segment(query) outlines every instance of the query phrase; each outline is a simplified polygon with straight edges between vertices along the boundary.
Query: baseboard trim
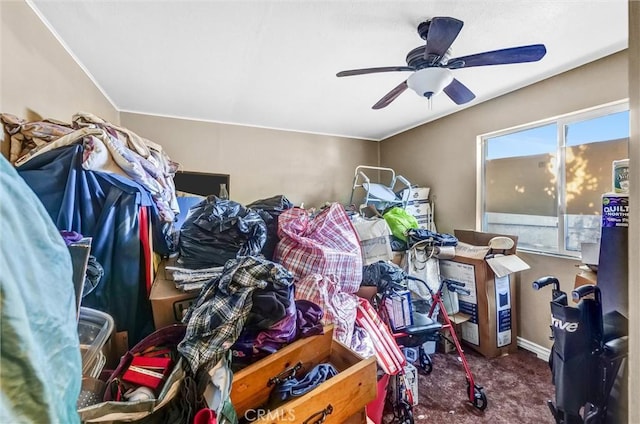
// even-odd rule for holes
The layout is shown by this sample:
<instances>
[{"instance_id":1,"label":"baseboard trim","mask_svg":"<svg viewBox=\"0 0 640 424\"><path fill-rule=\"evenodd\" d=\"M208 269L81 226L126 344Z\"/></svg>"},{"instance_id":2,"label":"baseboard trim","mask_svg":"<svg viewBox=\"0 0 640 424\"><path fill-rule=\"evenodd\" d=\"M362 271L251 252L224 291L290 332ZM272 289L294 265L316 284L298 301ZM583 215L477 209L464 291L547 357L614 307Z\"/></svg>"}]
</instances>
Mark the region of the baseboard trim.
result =
<instances>
[{"instance_id":1,"label":"baseboard trim","mask_svg":"<svg viewBox=\"0 0 640 424\"><path fill-rule=\"evenodd\" d=\"M551 352L551 350L521 337L517 337L517 346L536 354L538 358L548 362Z\"/></svg>"}]
</instances>

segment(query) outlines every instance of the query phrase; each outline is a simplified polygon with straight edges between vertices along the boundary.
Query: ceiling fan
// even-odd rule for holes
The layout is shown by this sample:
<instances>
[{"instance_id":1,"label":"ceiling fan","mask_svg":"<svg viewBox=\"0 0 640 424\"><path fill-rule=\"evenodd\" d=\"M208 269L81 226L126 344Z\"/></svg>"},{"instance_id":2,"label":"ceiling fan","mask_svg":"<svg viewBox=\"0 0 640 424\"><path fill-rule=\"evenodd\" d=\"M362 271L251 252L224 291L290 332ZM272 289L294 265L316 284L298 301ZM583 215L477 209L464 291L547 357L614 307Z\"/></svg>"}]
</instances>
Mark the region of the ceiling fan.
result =
<instances>
[{"instance_id":1,"label":"ceiling fan","mask_svg":"<svg viewBox=\"0 0 640 424\"><path fill-rule=\"evenodd\" d=\"M450 17L435 17L419 24L417 30L420 36L426 43L410 51L406 57L407 66L393 66L347 70L336 73L340 77L384 72L407 71L413 71L411 75L379 100L372 108L379 109L386 107L409 87L419 95L429 99L442 91L458 105L464 104L474 99L475 95L463 84L454 77L451 70L471 67L530 62L538 61L547 53L544 44L537 44L490 51L454 58L450 58L450 47L462 29L463 21Z\"/></svg>"}]
</instances>

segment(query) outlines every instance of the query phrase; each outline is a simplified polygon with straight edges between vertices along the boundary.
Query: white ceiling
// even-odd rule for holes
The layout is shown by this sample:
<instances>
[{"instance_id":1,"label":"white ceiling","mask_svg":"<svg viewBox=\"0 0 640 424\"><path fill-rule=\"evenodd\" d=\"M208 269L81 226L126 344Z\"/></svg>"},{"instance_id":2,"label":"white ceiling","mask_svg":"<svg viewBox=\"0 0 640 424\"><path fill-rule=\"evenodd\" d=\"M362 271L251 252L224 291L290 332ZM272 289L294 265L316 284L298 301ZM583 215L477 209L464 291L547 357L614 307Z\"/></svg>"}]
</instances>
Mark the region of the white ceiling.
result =
<instances>
[{"instance_id":1,"label":"white ceiling","mask_svg":"<svg viewBox=\"0 0 640 424\"><path fill-rule=\"evenodd\" d=\"M628 0L547 0L349 1L345 0L199 1L89 1L31 0L27 1L113 104L116 110L303 132L379 140L627 48L628 42ZM457 107L444 93L434 97L431 104L408 89L386 108L372 111L371 106L410 75L404 71L337 78L336 72L347 69L404 65L407 52L424 43L416 31L418 23L436 16L450 16L464 21L464 26L452 47L451 57L537 43L545 44L548 53L540 62L455 69L453 75L476 94L475 101Z\"/></svg>"}]
</instances>

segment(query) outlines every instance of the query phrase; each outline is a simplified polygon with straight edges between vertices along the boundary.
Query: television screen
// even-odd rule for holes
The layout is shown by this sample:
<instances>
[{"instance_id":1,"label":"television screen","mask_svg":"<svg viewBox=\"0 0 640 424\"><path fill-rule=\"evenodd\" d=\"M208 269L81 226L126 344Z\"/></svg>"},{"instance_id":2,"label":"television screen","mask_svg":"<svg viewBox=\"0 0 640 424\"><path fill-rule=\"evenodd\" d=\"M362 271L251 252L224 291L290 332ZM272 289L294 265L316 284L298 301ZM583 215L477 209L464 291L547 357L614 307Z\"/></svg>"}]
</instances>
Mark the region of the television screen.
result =
<instances>
[{"instance_id":1,"label":"television screen","mask_svg":"<svg viewBox=\"0 0 640 424\"><path fill-rule=\"evenodd\" d=\"M230 176L227 174L222 174L206 173L186 171L177 171L174 177L175 190L177 191L205 196L214 195L219 196L221 184L226 184L227 191L230 192Z\"/></svg>"}]
</instances>

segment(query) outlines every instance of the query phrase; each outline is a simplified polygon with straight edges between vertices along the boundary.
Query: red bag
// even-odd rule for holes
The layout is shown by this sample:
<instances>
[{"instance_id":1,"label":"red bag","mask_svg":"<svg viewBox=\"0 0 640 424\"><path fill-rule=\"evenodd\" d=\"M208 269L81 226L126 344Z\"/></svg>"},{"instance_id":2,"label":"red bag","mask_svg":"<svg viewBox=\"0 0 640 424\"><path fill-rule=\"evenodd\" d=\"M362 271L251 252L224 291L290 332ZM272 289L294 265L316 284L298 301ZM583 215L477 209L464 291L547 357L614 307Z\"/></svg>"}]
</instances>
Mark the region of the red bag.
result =
<instances>
[{"instance_id":1,"label":"red bag","mask_svg":"<svg viewBox=\"0 0 640 424\"><path fill-rule=\"evenodd\" d=\"M123 393L122 381L127 381L123 377L129 371L128 377L133 377L135 384L141 384L140 378L142 377L143 369L149 367L148 361L154 359L148 358L142 358L142 354L152 349L156 346L172 346L172 349L177 349L177 345L184 337L186 330L186 325L182 324L174 324L157 330L143 339L121 357L120 362L107 381L107 389L104 395L104 401L121 401L122 391ZM162 379L151 378L145 381L151 388L154 384L156 389L161 389L166 382L169 373L171 373L176 366L182 366L182 364L174 364L162 358L157 358L167 369L161 369ZM142 371L132 375L130 368L135 361L135 366L143 365L133 371ZM148 371L146 377L150 377Z\"/></svg>"},{"instance_id":2,"label":"red bag","mask_svg":"<svg viewBox=\"0 0 640 424\"><path fill-rule=\"evenodd\" d=\"M358 236L352 224L343 207L339 203L334 203L313 217L307 210L299 208L292 208L282 212L278 218L278 235L280 239L276 247L274 261L278 262L294 274L297 281L311 274L320 274L340 283L341 292L352 293L358 292L362 279L362 255Z\"/></svg>"},{"instance_id":3,"label":"red bag","mask_svg":"<svg viewBox=\"0 0 640 424\"><path fill-rule=\"evenodd\" d=\"M402 370L406 363L406 359L396 342L389 329L381 319L371 304L366 299L360 298L356 316L356 323L366 331L372 339L378 364L386 374L395 375Z\"/></svg>"}]
</instances>

